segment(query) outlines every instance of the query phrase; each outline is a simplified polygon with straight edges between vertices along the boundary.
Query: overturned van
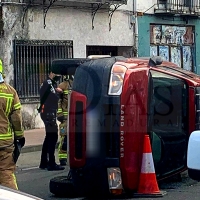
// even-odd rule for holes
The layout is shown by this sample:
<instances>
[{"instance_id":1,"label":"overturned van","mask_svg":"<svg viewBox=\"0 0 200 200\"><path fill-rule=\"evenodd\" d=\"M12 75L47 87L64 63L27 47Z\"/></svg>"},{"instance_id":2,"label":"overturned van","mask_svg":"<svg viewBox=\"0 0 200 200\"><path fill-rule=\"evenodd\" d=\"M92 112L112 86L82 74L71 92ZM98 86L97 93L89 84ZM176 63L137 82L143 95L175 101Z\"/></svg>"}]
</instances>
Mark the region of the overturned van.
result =
<instances>
[{"instance_id":1,"label":"overturned van","mask_svg":"<svg viewBox=\"0 0 200 200\"><path fill-rule=\"evenodd\" d=\"M161 57L145 58L132 58L128 59L123 57L107 57L109 58L89 59L76 59L54 60L52 64L52 72L64 75L69 74L74 74L74 80L69 99L68 136L68 155L70 171L65 182L63 177L54 179L50 183L50 191L57 195L63 192L62 186L65 191L71 194L72 192L80 195L101 194L105 195L137 192L138 188L142 161L144 138L145 134L149 136L152 150L153 160L157 181L181 172L187 169L187 150L188 140L191 132L199 129L199 114L200 76L180 68L174 64L169 62L162 62Z\"/></svg>"}]
</instances>

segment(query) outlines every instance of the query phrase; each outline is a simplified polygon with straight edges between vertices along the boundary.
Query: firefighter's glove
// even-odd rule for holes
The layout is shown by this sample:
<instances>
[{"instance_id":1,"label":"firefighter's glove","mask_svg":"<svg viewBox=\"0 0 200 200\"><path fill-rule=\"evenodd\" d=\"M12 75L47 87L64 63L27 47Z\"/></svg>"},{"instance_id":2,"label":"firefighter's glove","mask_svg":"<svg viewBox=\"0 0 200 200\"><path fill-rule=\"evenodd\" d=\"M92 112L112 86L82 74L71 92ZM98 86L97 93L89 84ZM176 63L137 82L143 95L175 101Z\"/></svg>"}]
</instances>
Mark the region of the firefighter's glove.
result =
<instances>
[{"instance_id":1,"label":"firefighter's glove","mask_svg":"<svg viewBox=\"0 0 200 200\"><path fill-rule=\"evenodd\" d=\"M20 144L21 148L25 145L25 137L21 137L23 138L16 139L15 138L14 143L16 143Z\"/></svg>"},{"instance_id":2,"label":"firefighter's glove","mask_svg":"<svg viewBox=\"0 0 200 200\"><path fill-rule=\"evenodd\" d=\"M14 139L14 144L13 159L15 163L16 163L18 159L21 152L21 148L25 145L25 138L23 137L19 139Z\"/></svg>"},{"instance_id":3,"label":"firefighter's glove","mask_svg":"<svg viewBox=\"0 0 200 200\"><path fill-rule=\"evenodd\" d=\"M63 123L65 119L63 115L61 116L57 116L57 120L62 123Z\"/></svg>"}]
</instances>

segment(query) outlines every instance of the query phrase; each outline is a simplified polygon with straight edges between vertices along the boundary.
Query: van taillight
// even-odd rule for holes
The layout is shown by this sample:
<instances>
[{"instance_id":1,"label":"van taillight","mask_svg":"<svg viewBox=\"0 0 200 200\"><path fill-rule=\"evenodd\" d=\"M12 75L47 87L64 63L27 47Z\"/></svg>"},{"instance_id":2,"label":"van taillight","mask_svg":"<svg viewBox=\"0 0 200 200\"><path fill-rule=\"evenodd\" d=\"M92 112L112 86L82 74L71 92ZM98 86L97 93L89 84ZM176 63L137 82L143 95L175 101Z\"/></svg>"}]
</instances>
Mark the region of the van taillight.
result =
<instances>
[{"instance_id":1,"label":"van taillight","mask_svg":"<svg viewBox=\"0 0 200 200\"><path fill-rule=\"evenodd\" d=\"M83 150L83 138L82 134L83 130L83 102L78 101L76 102L75 115L75 158L78 159L82 159L83 157L82 148Z\"/></svg>"},{"instance_id":2,"label":"van taillight","mask_svg":"<svg viewBox=\"0 0 200 200\"><path fill-rule=\"evenodd\" d=\"M84 166L86 161L86 104L87 100L86 96L80 93L73 91L71 92L70 98L69 119L69 155L70 167L73 168L73 167L78 168Z\"/></svg>"}]
</instances>

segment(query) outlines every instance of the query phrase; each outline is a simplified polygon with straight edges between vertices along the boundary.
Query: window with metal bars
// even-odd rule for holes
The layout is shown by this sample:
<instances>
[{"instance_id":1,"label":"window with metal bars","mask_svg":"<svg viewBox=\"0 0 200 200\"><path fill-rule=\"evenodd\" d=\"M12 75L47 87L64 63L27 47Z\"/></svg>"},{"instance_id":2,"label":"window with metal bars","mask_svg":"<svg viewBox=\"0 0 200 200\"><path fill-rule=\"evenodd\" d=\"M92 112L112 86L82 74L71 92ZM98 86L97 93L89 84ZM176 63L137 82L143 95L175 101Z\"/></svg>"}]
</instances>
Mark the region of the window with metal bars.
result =
<instances>
[{"instance_id":1,"label":"window with metal bars","mask_svg":"<svg viewBox=\"0 0 200 200\"><path fill-rule=\"evenodd\" d=\"M41 83L47 78L51 68L51 62L55 59L60 59L73 58L73 41L62 41L54 40L56 41L40 40L14 40L14 86L18 94L21 101L25 103L32 102L39 102L39 91Z\"/></svg>"}]
</instances>

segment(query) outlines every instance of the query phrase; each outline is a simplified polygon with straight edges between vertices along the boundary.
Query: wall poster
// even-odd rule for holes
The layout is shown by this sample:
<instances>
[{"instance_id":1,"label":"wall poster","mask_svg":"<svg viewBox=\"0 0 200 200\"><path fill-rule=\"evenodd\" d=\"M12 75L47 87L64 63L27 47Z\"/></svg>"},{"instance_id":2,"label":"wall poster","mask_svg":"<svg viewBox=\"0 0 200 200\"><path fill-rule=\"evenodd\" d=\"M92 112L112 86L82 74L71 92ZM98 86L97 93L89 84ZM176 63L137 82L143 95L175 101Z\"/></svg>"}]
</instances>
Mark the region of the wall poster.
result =
<instances>
[{"instance_id":1,"label":"wall poster","mask_svg":"<svg viewBox=\"0 0 200 200\"><path fill-rule=\"evenodd\" d=\"M194 44L194 36L193 27L186 27L186 32L184 36L184 44L186 44L190 45Z\"/></svg>"},{"instance_id":2,"label":"wall poster","mask_svg":"<svg viewBox=\"0 0 200 200\"><path fill-rule=\"evenodd\" d=\"M185 69L191 71L192 69L192 57L191 50L190 46L183 46L183 69Z\"/></svg>"},{"instance_id":3,"label":"wall poster","mask_svg":"<svg viewBox=\"0 0 200 200\"><path fill-rule=\"evenodd\" d=\"M151 39L150 43L155 44L160 44L161 42L162 28L162 26L160 25L152 25L150 28L150 41Z\"/></svg>"},{"instance_id":4,"label":"wall poster","mask_svg":"<svg viewBox=\"0 0 200 200\"><path fill-rule=\"evenodd\" d=\"M154 45L155 46L151 45L150 48L150 56L152 57L153 56L157 56L158 54L158 49L157 51L158 47L157 49L158 46Z\"/></svg>"},{"instance_id":5,"label":"wall poster","mask_svg":"<svg viewBox=\"0 0 200 200\"><path fill-rule=\"evenodd\" d=\"M169 47L167 46L159 46L159 56L161 56L162 57L164 61L169 61Z\"/></svg>"},{"instance_id":6,"label":"wall poster","mask_svg":"<svg viewBox=\"0 0 200 200\"><path fill-rule=\"evenodd\" d=\"M184 27L174 26L174 39L175 39L174 43L177 45L183 45L184 43L184 36L186 32L186 27Z\"/></svg>"},{"instance_id":7,"label":"wall poster","mask_svg":"<svg viewBox=\"0 0 200 200\"><path fill-rule=\"evenodd\" d=\"M161 39L162 37L161 42L163 44L172 44L174 40L174 33L173 26L167 26L163 25L162 28L162 35Z\"/></svg>"},{"instance_id":8,"label":"wall poster","mask_svg":"<svg viewBox=\"0 0 200 200\"><path fill-rule=\"evenodd\" d=\"M181 52L180 47L171 47L171 60L170 61L176 64L180 67L181 67Z\"/></svg>"}]
</instances>

